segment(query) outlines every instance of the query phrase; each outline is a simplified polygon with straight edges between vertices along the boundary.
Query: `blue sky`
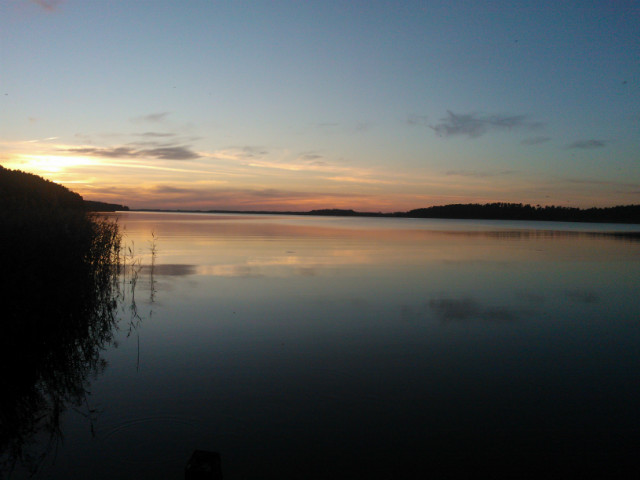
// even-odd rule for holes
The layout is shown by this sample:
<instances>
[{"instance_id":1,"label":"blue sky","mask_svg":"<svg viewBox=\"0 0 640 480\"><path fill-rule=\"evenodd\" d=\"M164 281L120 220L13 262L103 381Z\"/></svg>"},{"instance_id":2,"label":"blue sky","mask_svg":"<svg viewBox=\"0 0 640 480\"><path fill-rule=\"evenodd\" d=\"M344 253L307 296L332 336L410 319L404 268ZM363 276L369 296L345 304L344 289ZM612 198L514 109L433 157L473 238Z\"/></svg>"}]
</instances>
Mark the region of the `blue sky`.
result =
<instances>
[{"instance_id":1,"label":"blue sky","mask_svg":"<svg viewBox=\"0 0 640 480\"><path fill-rule=\"evenodd\" d=\"M0 2L0 162L3 166L33 172L68 186L89 199L119 202L137 208L269 209L351 208L374 211L395 211L438 204L499 201L580 206L602 206L640 202L640 1L379 2L45 1Z\"/></svg>"}]
</instances>

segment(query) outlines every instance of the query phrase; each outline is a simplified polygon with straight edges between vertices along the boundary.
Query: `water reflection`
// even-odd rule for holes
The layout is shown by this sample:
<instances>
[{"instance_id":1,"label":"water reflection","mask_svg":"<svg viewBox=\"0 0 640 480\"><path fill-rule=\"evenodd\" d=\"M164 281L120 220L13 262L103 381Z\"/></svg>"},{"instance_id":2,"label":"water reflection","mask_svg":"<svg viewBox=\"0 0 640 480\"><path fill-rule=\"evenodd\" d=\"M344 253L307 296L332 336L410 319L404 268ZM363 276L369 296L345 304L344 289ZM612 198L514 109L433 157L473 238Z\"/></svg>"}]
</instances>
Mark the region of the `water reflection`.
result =
<instances>
[{"instance_id":1,"label":"water reflection","mask_svg":"<svg viewBox=\"0 0 640 480\"><path fill-rule=\"evenodd\" d=\"M11 233L12 251L2 250L0 260L3 266L2 285L3 330L0 339L0 377L2 384L0 402L0 476L11 473L15 468L34 474L57 450L63 438L61 418L66 410L72 409L85 417L89 428L93 431L97 410L91 399L90 382L105 370L106 362L102 357L103 349L112 342L116 320L117 275L120 238L116 224L99 220L77 219L83 230L76 228L71 236L64 236L65 225L50 229L47 237L25 236L26 231Z\"/></svg>"},{"instance_id":2,"label":"water reflection","mask_svg":"<svg viewBox=\"0 0 640 480\"><path fill-rule=\"evenodd\" d=\"M153 306L153 322L145 322L141 340L126 342L127 324L119 332L120 347L104 352L110 366L92 385L89 406L102 406L95 438L87 438L86 419L67 419L68 439L52 478L182 478L186 461L195 449L220 451L225 478L407 478L414 474L484 476L511 473L511 478L531 477L560 463L565 473L637 467L636 456L627 453L640 444L637 410L640 380L638 279L638 244L589 233L492 235L515 227L500 223L488 224L358 219L321 219L256 216L129 214L121 216L126 240L136 244L142 260L129 263L125 278L138 283L137 301ZM153 232L157 237L158 262L154 263L149 245Z\"/></svg>"},{"instance_id":3,"label":"water reflection","mask_svg":"<svg viewBox=\"0 0 640 480\"><path fill-rule=\"evenodd\" d=\"M375 265L379 268L397 268L402 265L433 264L459 265L462 270L468 265L475 265L479 268L513 268L515 263L543 261L558 257L562 261L582 261L590 258L595 245L602 261L623 259L626 251L617 247L618 242L635 244L640 237L637 232L623 230L628 226L597 227L587 224L567 224L532 222L488 222L482 224L460 221L454 222L407 219L327 218L264 215L256 216L150 213L122 213L121 220L126 226L125 235L139 243L146 242L154 231L162 245L162 264L157 267L168 275L172 274L256 278L270 277L335 275L336 271L353 266ZM496 249L499 244L509 248Z\"/></svg>"},{"instance_id":4,"label":"water reflection","mask_svg":"<svg viewBox=\"0 0 640 480\"><path fill-rule=\"evenodd\" d=\"M566 290L565 293L568 299L576 302L588 304L594 304L600 301L598 294L592 291L584 290Z\"/></svg>"},{"instance_id":5,"label":"water reflection","mask_svg":"<svg viewBox=\"0 0 640 480\"><path fill-rule=\"evenodd\" d=\"M444 322L451 321L481 320L492 321L513 321L519 318L523 313L513 308L501 305L497 306L483 305L478 300L471 298L438 298L429 301L429 306L434 312L437 318Z\"/></svg>"},{"instance_id":6,"label":"water reflection","mask_svg":"<svg viewBox=\"0 0 640 480\"><path fill-rule=\"evenodd\" d=\"M156 276L180 276L193 275L199 272L196 265L168 264L161 264L153 266L153 274ZM140 270L140 274L151 274L152 270L152 266L143 265Z\"/></svg>"}]
</instances>

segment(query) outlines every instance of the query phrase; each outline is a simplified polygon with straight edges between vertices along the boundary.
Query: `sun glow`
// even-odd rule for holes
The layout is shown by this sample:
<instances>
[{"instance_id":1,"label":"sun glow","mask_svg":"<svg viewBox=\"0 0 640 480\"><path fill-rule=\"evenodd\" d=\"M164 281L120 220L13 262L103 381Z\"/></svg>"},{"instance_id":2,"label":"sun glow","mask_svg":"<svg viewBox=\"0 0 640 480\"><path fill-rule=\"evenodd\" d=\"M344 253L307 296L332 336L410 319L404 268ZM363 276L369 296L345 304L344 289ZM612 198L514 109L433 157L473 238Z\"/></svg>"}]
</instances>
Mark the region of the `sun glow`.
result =
<instances>
[{"instance_id":1,"label":"sun glow","mask_svg":"<svg viewBox=\"0 0 640 480\"><path fill-rule=\"evenodd\" d=\"M89 157L75 156L45 155L37 155L21 154L5 164L7 168L15 169L24 171L47 177L47 175L63 173L70 169L81 166L94 166L99 164L98 160Z\"/></svg>"}]
</instances>

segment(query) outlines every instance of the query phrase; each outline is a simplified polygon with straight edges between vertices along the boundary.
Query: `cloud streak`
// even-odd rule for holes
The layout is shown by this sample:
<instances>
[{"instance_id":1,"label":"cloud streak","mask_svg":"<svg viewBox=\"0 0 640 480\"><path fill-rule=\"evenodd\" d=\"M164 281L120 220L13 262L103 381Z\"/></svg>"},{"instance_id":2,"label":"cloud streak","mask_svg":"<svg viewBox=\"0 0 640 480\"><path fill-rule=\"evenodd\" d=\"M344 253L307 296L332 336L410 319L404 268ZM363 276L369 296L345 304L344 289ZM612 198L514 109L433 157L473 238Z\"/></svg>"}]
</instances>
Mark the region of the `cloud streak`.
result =
<instances>
[{"instance_id":1,"label":"cloud streak","mask_svg":"<svg viewBox=\"0 0 640 480\"><path fill-rule=\"evenodd\" d=\"M605 147L608 141L593 139L589 139L587 140L580 140L574 142L567 147L570 149L596 149Z\"/></svg>"},{"instance_id":2,"label":"cloud streak","mask_svg":"<svg viewBox=\"0 0 640 480\"><path fill-rule=\"evenodd\" d=\"M57 7L61 2L61 0L31 0L31 2L37 5L43 9L49 12L51 12L55 11Z\"/></svg>"},{"instance_id":3,"label":"cloud streak","mask_svg":"<svg viewBox=\"0 0 640 480\"><path fill-rule=\"evenodd\" d=\"M472 113L457 114L449 110L446 116L441 119L440 123L430 126L438 135L447 137L452 136L465 136L469 138L477 138L491 131L499 131L521 129L531 129L540 128L543 124L539 122L529 121L526 115L484 115Z\"/></svg>"},{"instance_id":4,"label":"cloud streak","mask_svg":"<svg viewBox=\"0 0 640 480\"><path fill-rule=\"evenodd\" d=\"M159 112L157 113L153 113L133 118L133 122L140 122L159 123L165 120L165 119L171 112Z\"/></svg>"},{"instance_id":5,"label":"cloud streak","mask_svg":"<svg viewBox=\"0 0 640 480\"><path fill-rule=\"evenodd\" d=\"M640 184L631 182L623 182L607 180L597 179L591 179L569 178L565 178L561 181L571 184L585 185L592 186L611 186L619 188L638 188Z\"/></svg>"},{"instance_id":6,"label":"cloud streak","mask_svg":"<svg viewBox=\"0 0 640 480\"><path fill-rule=\"evenodd\" d=\"M275 188L225 188L208 182L202 184L177 186L166 184L111 186L95 186L81 193L86 198L100 198L118 203L124 203L134 208L156 208L159 201L163 208L175 209L228 210L281 210L304 211L316 208L324 208L328 205L336 205L336 208L350 208L357 199L365 197L351 193L327 193L319 191L300 191Z\"/></svg>"},{"instance_id":7,"label":"cloud streak","mask_svg":"<svg viewBox=\"0 0 640 480\"><path fill-rule=\"evenodd\" d=\"M488 321L511 321L516 320L520 316L518 312L512 308L504 306L486 306L471 298L437 298L429 301L428 305L439 319L444 322L455 321L465 321L478 319Z\"/></svg>"},{"instance_id":8,"label":"cloud streak","mask_svg":"<svg viewBox=\"0 0 640 480\"><path fill-rule=\"evenodd\" d=\"M415 126L418 125L428 125L428 117L425 115L410 114L407 116L406 123L409 125Z\"/></svg>"},{"instance_id":9,"label":"cloud streak","mask_svg":"<svg viewBox=\"0 0 640 480\"><path fill-rule=\"evenodd\" d=\"M233 146L222 149L206 155L213 158L220 158L228 160L244 161L248 161L262 158L269 154L269 151L262 147L258 146L247 145L245 146Z\"/></svg>"},{"instance_id":10,"label":"cloud streak","mask_svg":"<svg viewBox=\"0 0 640 480\"><path fill-rule=\"evenodd\" d=\"M83 155L106 158L152 158L164 160L188 160L200 158L200 155L194 152L188 146L164 146L160 147L147 149L137 149L129 147L114 147L110 148L92 147L85 147L71 148L59 150L65 153L76 155Z\"/></svg>"},{"instance_id":11,"label":"cloud streak","mask_svg":"<svg viewBox=\"0 0 640 480\"><path fill-rule=\"evenodd\" d=\"M523 139L520 143L523 145L527 146L531 146L538 145L549 142L551 139L551 137L543 136L534 136L536 137L531 137Z\"/></svg>"},{"instance_id":12,"label":"cloud streak","mask_svg":"<svg viewBox=\"0 0 640 480\"><path fill-rule=\"evenodd\" d=\"M343 176L334 176L332 177L326 177L326 179L334 182L351 183L355 183L369 185L392 185L397 183L395 181L389 180L362 177L362 176L355 177Z\"/></svg>"},{"instance_id":13,"label":"cloud streak","mask_svg":"<svg viewBox=\"0 0 640 480\"><path fill-rule=\"evenodd\" d=\"M137 133L138 136L145 137L157 138L172 137L176 136L177 135L173 133L161 132L146 132L138 134Z\"/></svg>"},{"instance_id":14,"label":"cloud streak","mask_svg":"<svg viewBox=\"0 0 640 480\"><path fill-rule=\"evenodd\" d=\"M445 172L445 176L458 176L476 178L485 178L498 176L511 175L517 173L516 171L512 170L505 170L492 172L488 171L466 170L452 170Z\"/></svg>"},{"instance_id":15,"label":"cloud streak","mask_svg":"<svg viewBox=\"0 0 640 480\"><path fill-rule=\"evenodd\" d=\"M302 160L314 161L323 158L323 156L318 154L312 153L305 153L307 154L303 154L298 157Z\"/></svg>"}]
</instances>

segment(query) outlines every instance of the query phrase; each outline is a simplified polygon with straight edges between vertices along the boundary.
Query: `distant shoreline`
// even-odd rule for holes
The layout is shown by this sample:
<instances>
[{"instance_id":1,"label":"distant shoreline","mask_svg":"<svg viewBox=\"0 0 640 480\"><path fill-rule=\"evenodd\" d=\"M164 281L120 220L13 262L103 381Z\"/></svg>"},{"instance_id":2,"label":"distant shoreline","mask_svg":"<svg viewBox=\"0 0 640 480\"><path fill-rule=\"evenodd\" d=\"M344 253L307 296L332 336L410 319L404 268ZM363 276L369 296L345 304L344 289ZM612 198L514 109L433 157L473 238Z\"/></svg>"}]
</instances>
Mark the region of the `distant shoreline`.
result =
<instances>
[{"instance_id":1,"label":"distant shoreline","mask_svg":"<svg viewBox=\"0 0 640 480\"><path fill-rule=\"evenodd\" d=\"M545 206L501 202L482 204L453 204L414 209L406 212L360 212L350 209L316 209L308 211L235 210L157 209L132 209L125 205L84 199L78 194L63 186L35 175L17 170L6 169L0 165L0 213L15 213L29 206L40 210L51 207L78 209L88 212L113 212L122 211L196 213L255 214L351 217L404 218L428 218L451 219L551 221L599 223L640 224L640 205L625 205L601 208L595 207L584 209L571 207Z\"/></svg>"},{"instance_id":2,"label":"distant shoreline","mask_svg":"<svg viewBox=\"0 0 640 480\"><path fill-rule=\"evenodd\" d=\"M580 208L549 206L545 207L507 203L492 203L490 204L456 204L423 208L402 212L385 213L379 212L360 212L348 209L322 209L306 211L233 210L159 209L132 209L128 211L137 212L195 213L208 214L235 214L248 215L255 214L311 216L399 218L427 218L450 219L548 221L601 223L640 224L640 205L633 205L599 208L578 209Z\"/></svg>"}]
</instances>

